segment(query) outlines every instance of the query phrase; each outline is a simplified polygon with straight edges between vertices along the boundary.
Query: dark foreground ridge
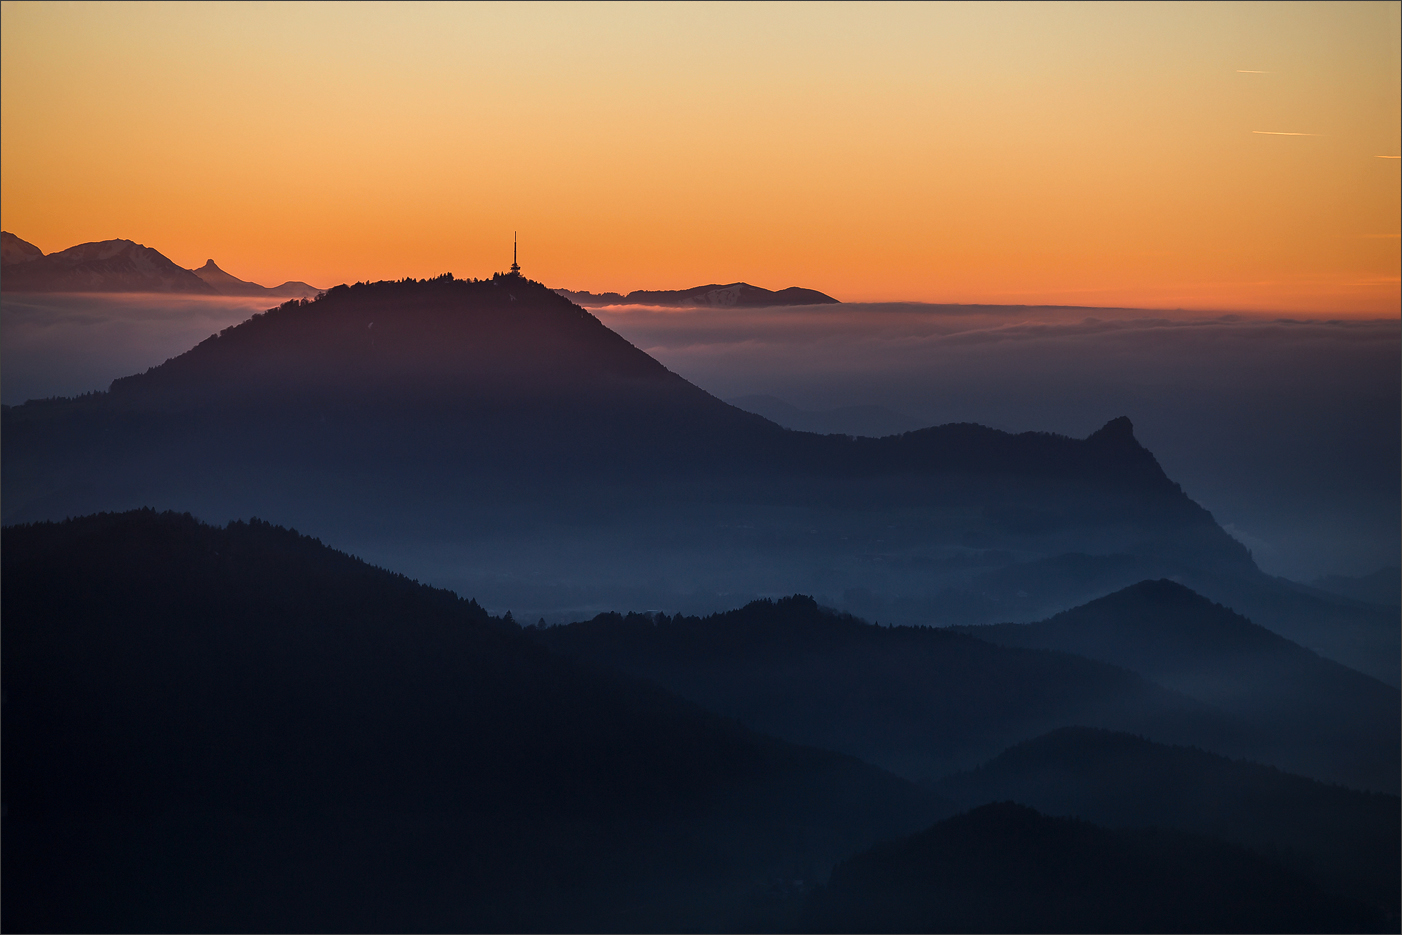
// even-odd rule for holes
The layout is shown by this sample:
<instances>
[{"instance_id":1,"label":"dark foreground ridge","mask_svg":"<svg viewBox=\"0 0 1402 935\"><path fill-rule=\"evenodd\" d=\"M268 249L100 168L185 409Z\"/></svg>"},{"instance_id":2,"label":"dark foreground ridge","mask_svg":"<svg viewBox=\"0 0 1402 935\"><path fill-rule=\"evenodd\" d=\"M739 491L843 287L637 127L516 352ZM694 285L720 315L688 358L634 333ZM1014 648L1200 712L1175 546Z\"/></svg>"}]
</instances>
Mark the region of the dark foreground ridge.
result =
<instances>
[{"instance_id":1,"label":"dark foreground ridge","mask_svg":"<svg viewBox=\"0 0 1402 935\"><path fill-rule=\"evenodd\" d=\"M899 842L881 845L838 866L826 887L811 897L801 927L808 932L1357 932L1389 930L1381 914L1353 901L1324 894L1305 879L1249 851L1202 837L1167 831L1109 831L1080 820L1047 817L1027 807L1008 802L980 807Z\"/></svg>"},{"instance_id":2,"label":"dark foreground ridge","mask_svg":"<svg viewBox=\"0 0 1402 935\"><path fill-rule=\"evenodd\" d=\"M474 603L375 568L293 532L256 521L216 529L179 514L139 511L3 529L3 793L5 810L1 920L6 931L569 931L750 930L781 925L792 881L822 879L837 859L949 813L932 795L849 757L767 739L642 682L590 672L553 655Z\"/></svg>"}]
</instances>

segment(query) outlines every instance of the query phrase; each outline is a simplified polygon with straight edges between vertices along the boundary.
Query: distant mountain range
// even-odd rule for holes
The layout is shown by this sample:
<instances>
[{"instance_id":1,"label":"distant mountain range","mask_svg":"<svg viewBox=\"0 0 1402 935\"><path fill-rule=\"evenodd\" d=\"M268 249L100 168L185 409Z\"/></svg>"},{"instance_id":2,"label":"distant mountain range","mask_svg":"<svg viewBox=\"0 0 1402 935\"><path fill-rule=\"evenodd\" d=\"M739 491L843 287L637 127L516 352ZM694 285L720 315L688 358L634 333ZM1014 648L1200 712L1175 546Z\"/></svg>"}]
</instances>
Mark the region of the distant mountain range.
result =
<instances>
[{"instance_id":1,"label":"distant mountain range","mask_svg":"<svg viewBox=\"0 0 1402 935\"><path fill-rule=\"evenodd\" d=\"M315 296L320 290L303 282L289 281L271 288L238 279L219 268L212 259L196 271L180 267L156 250L128 240L113 240L81 244L47 256L38 248L8 232L0 232L0 288L8 292L151 292L208 295L266 296L270 298L302 298Z\"/></svg>"},{"instance_id":2,"label":"distant mountain range","mask_svg":"<svg viewBox=\"0 0 1402 935\"><path fill-rule=\"evenodd\" d=\"M204 266L193 270L194 274L224 295L266 296L272 298L310 298L322 291L304 282L296 281L287 281L276 287L265 287L258 284L238 279L217 266L213 259L209 259Z\"/></svg>"},{"instance_id":3,"label":"distant mountain range","mask_svg":"<svg viewBox=\"0 0 1402 935\"><path fill-rule=\"evenodd\" d=\"M693 307L753 307L838 304L838 300L815 290L794 287L773 291L741 282L724 285L712 284L680 290L666 290L660 291L638 290L627 294L578 292L562 289L554 291L583 307L601 307L619 305L639 305Z\"/></svg>"}]
</instances>

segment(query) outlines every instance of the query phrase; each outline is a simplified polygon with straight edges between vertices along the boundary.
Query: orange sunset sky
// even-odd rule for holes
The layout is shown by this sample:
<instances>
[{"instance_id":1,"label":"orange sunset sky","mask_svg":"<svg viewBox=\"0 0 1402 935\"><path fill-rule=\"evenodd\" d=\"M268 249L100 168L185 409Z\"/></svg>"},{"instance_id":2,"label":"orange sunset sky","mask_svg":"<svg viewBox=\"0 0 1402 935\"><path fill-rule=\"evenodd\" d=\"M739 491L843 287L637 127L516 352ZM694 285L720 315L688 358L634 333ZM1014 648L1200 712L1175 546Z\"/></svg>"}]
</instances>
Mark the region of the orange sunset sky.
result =
<instances>
[{"instance_id":1,"label":"orange sunset sky","mask_svg":"<svg viewBox=\"0 0 1402 935\"><path fill-rule=\"evenodd\" d=\"M133 238L192 268L212 257L232 274L269 284L295 278L318 284L443 273L480 277L509 266L511 231L520 230L523 271L557 288L624 291L742 280L772 288L802 284L847 300L1145 306L1349 315L1399 315L1399 3L779 5L449 4L84 4L4 2L0 216L6 229L50 252L93 239Z\"/></svg>"}]
</instances>

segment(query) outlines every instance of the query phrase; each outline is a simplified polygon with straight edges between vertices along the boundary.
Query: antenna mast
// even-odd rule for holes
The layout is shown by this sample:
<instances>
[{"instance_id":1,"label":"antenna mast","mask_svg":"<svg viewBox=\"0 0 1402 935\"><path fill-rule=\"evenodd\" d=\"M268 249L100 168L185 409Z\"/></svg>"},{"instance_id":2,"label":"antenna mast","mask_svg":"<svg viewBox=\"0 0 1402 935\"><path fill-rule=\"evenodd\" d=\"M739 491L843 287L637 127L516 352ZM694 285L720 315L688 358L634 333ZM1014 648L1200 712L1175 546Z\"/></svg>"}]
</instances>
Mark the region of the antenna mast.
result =
<instances>
[{"instance_id":1,"label":"antenna mast","mask_svg":"<svg viewBox=\"0 0 1402 935\"><path fill-rule=\"evenodd\" d=\"M520 271L520 268L517 262L517 245L516 241L517 237L516 232L513 232L513 262L510 268L510 272L514 275L519 275Z\"/></svg>"}]
</instances>

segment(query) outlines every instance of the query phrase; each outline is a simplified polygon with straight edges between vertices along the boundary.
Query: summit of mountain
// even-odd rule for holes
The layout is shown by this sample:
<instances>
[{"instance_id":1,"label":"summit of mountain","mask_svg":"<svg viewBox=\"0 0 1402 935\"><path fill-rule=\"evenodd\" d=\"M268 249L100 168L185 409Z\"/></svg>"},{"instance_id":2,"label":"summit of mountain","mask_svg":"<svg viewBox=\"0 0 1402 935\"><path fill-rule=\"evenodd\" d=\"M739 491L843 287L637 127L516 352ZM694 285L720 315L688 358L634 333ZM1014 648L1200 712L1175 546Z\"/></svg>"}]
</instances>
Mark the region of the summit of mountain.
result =
<instances>
[{"instance_id":1,"label":"summit of mountain","mask_svg":"<svg viewBox=\"0 0 1402 935\"><path fill-rule=\"evenodd\" d=\"M678 290L636 290L625 295L613 292L596 294L586 291L554 290L585 308L621 305L635 305L689 307L744 307L748 308L829 304L840 304L838 300L816 290L794 287L775 291L741 282L726 284L709 284Z\"/></svg>"},{"instance_id":2,"label":"summit of mountain","mask_svg":"<svg viewBox=\"0 0 1402 935\"><path fill-rule=\"evenodd\" d=\"M209 259L204 266L192 270L198 277L224 295L237 296L265 296L271 298L308 298L316 296L321 290L301 281L287 281L276 287L265 287L256 283L239 279L220 268L213 259Z\"/></svg>"},{"instance_id":3,"label":"summit of mountain","mask_svg":"<svg viewBox=\"0 0 1402 935\"><path fill-rule=\"evenodd\" d=\"M52 254L36 256L19 246L33 247L16 238L6 243L12 256L19 258L19 263L7 258L0 279L0 288L8 292L147 292L215 295L218 291L192 272L179 266L156 250L129 240L119 239L80 244Z\"/></svg>"}]
</instances>

